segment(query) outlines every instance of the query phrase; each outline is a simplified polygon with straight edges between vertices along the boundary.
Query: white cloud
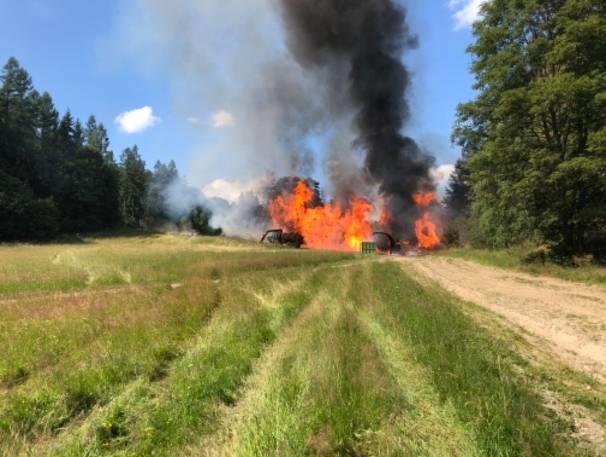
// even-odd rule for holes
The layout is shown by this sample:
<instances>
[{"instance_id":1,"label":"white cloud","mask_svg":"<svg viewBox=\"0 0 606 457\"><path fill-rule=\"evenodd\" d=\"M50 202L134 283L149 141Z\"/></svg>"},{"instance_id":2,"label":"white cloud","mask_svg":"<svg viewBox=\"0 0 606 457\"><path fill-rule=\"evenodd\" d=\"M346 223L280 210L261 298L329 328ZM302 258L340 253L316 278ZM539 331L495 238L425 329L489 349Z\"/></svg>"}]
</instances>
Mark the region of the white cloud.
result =
<instances>
[{"instance_id":1,"label":"white cloud","mask_svg":"<svg viewBox=\"0 0 606 457\"><path fill-rule=\"evenodd\" d=\"M217 112L212 115L212 123L213 127L218 128L230 127L235 125L235 117L230 113L222 110Z\"/></svg>"},{"instance_id":2,"label":"white cloud","mask_svg":"<svg viewBox=\"0 0 606 457\"><path fill-rule=\"evenodd\" d=\"M125 112L120 114L116 117L114 122L118 125L120 131L129 134L139 133L158 124L162 120L158 117L154 116L153 108L149 106L145 106L145 107Z\"/></svg>"},{"instance_id":3,"label":"white cloud","mask_svg":"<svg viewBox=\"0 0 606 457\"><path fill-rule=\"evenodd\" d=\"M244 194L253 194L259 198L263 195L263 190L268 187L273 177L270 175L265 175L256 179L248 181L244 181L238 180L230 181L223 179L218 179L204 186L202 190L203 194L208 198L220 198L232 203L236 203Z\"/></svg>"},{"instance_id":4,"label":"white cloud","mask_svg":"<svg viewBox=\"0 0 606 457\"><path fill-rule=\"evenodd\" d=\"M203 118L196 116L190 116L185 119L188 123L195 126L204 125L209 125L217 129L235 126L236 124L235 117L229 112L222 110L213 113L210 117L210 119L207 123Z\"/></svg>"},{"instance_id":5,"label":"white cloud","mask_svg":"<svg viewBox=\"0 0 606 457\"><path fill-rule=\"evenodd\" d=\"M455 166L452 164L445 164L434 168L430 169L430 175L440 195L444 195L450 178L455 170Z\"/></svg>"},{"instance_id":6,"label":"white cloud","mask_svg":"<svg viewBox=\"0 0 606 457\"><path fill-rule=\"evenodd\" d=\"M454 11L453 16L455 23L455 30L460 30L470 26L481 18L480 11L481 7L487 0L449 0L449 6Z\"/></svg>"}]
</instances>

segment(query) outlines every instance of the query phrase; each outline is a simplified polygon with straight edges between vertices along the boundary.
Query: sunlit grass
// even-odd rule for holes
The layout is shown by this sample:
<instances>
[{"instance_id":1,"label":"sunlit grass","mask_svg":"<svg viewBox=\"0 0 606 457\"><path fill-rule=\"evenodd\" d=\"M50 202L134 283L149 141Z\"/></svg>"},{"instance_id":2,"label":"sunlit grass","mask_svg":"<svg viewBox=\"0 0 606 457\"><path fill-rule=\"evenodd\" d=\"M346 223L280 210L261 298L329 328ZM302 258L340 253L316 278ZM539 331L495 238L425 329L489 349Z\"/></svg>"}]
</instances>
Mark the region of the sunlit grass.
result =
<instances>
[{"instance_id":1,"label":"sunlit grass","mask_svg":"<svg viewBox=\"0 0 606 457\"><path fill-rule=\"evenodd\" d=\"M287 284L294 278L300 279L318 265L351 258L343 254L296 251L274 251L240 241L208 242L204 239L165 236L151 238L101 239L74 246L13 246L0 248L8 264L3 263L0 272L0 301L4 311L0 323L0 345L3 349L0 368L0 453L11 454L30 447L44 436L62 435L97 408L111 404L133 385L163 385L182 360L187 358L216 315L221 315L219 329L227 322L232 330L215 341L218 351L241 343L246 350L241 371L232 382L238 383L260 348L254 349L254 341L265 343L268 335L277 330L275 321L290 308L282 307L269 312L252 292L272 291L276 284ZM251 341L239 340L246 332L246 325L250 325ZM82 282L92 270L95 274L95 282ZM173 405L169 395L166 407L169 414ZM210 243L214 249L204 249ZM212 356L208 363L215 364Z\"/></svg>"},{"instance_id":2,"label":"sunlit grass","mask_svg":"<svg viewBox=\"0 0 606 457\"><path fill-rule=\"evenodd\" d=\"M554 263L548 262L544 264L534 263L525 263L524 258L533 250L530 248L520 247L503 250L489 250L468 248L452 249L443 252L439 254L444 256L477 262L484 265L507 269L516 270L538 275L544 275L553 276L562 279L572 281L606 285L606 266L601 266L593 264L587 264L580 266L562 266Z\"/></svg>"},{"instance_id":3,"label":"sunlit grass","mask_svg":"<svg viewBox=\"0 0 606 457\"><path fill-rule=\"evenodd\" d=\"M0 455L106 456L193 455L240 456L506 456L589 456L574 446L570 425L550 412L525 376L518 376L519 359L507 341L496 338L461 311L461 304L444 292L413 281L397 263L340 253L270 249L245 241L169 236L91 239L80 245L0 246L4 261L0 269L0 348Z\"/></svg>"},{"instance_id":4,"label":"sunlit grass","mask_svg":"<svg viewBox=\"0 0 606 457\"><path fill-rule=\"evenodd\" d=\"M411 349L417 362L428 369L432 375L432 381L442 401L451 403L455 406L459 419L470 428L482 455L499 456L529 455L550 457L559 456L587 455L584 450L577 449L565 436L569 425L544 406L544 401L525 380L516 374L520 359L505 342L491 336L460 310L457 301L438 288L432 289L418 283L402 272L398 265L385 263L373 266L371 279L376 285L374 295L367 296L371 311L378 321Z\"/></svg>"}]
</instances>

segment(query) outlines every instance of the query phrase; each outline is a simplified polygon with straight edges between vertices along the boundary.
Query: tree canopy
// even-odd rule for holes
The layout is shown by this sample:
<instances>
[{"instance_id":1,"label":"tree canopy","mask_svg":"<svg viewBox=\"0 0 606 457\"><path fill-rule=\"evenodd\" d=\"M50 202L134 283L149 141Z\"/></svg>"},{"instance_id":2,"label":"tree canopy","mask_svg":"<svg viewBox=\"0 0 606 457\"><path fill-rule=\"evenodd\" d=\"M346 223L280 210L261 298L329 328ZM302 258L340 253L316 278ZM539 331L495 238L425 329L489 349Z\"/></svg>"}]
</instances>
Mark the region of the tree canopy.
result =
<instances>
[{"instance_id":1,"label":"tree canopy","mask_svg":"<svg viewBox=\"0 0 606 457\"><path fill-rule=\"evenodd\" d=\"M460 106L453 137L464 151L464 167L470 188L469 192L471 219L484 243L494 247L502 247L528 240L550 243L564 253L595 253L606 249L606 35L606 3L602 0L492 0L483 6L484 19L474 26L475 43L469 49L472 55L477 94L475 100Z\"/></svg>"},{"instance_id":2,"label":"tree canopy","mask_svg":"<svg viewBox=\"0 0 606 457\"><path fill-rule=\"evenodd\" d=\"M163 198L165 191L178 174L175 163L171 161L168 165L157 162L153 173L147 170L136 145L121 154L119 164L115 161L107 131L102 123L98 123L94 116L90 116L84 126L68 111L61 116L48 93L41 94L35 90L30 75L11 57L3 68L0 78L0 241L29 240L43 240L52 238L61 233L72 233L104 230L121 225L136 227L153 227L169 219ZM197 207L192 213L192 220L206 221L205 231L214 233L209 228L210 212Z\"/></svg>"}]
</instances>

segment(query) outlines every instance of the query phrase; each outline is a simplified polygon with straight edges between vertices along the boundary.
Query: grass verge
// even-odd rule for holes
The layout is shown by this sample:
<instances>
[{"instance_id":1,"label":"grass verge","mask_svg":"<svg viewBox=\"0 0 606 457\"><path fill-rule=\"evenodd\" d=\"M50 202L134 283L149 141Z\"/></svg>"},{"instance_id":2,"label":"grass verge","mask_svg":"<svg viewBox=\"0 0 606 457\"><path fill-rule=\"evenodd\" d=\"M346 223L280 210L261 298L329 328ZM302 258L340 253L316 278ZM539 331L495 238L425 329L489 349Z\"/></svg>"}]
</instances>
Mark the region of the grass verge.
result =
<instances>
[{"instance_id":1,"label":"grass verge","mask_svg":"<svg viewBox=\"0 0 606 457\"><path fill-rule=\"evenodd\" d=\"M476 262L484 265L507 269L520 271L536 275L543 275L556 277L564 280L594 284L606 285L606 267L595 265L586 265L574 267L561 266L554 263L536 264L530 264L524 263L523 259L529 254L531 250L527 248L513 248L505 250L490 250L467 248L462 248L458 249L450 249L439 254L446 257L455 258Z\"/></svg>"},{"instance_id":2,"label":"grass verge","mask_svg":"<svg viewBox=\"0 0 606 457\"><path fill-rule=\"evenodd\" d=\"M524 379L516 374L515 368L517 357L502 341L488 334L460 310L456 301L438 289L430 289L421 285L402 272L399 265L392 263L381 263L372 266L372 282L375 286L374 293L359 304L368 306L379 323L413 351L415 360L432 374L432 382L442 401L452 403L460 420L472 431L478 448L482 455L499 456L566 456L589 455L588 451L578 448L570 437L570 424L545 407L542 399Z\"/></svg>"}]
</instances>

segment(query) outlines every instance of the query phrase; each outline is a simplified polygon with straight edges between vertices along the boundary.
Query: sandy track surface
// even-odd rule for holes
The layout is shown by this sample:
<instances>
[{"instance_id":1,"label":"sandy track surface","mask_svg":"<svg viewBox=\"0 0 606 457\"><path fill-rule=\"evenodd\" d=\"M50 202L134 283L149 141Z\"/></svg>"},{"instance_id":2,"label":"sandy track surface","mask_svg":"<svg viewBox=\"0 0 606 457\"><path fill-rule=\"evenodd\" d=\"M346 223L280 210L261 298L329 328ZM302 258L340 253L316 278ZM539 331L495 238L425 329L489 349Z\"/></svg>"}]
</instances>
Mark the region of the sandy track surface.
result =
<instances>
[{"instance_id":1,"label":"sandy track surface","mask_svg":"<svg viewBox=\"0 0 606 457\"><path fill-rule=\"evenodd\" d=\"M407 259L403 261L424 276L437 282L446 289L463 299L480 305L496 313L509 322L535 336L566 364L604 381L606 377L606 288L564 281L547 277L541 277L484 266L463 260L429 256L418 258Z\"/></svg>"}]
</instances>

